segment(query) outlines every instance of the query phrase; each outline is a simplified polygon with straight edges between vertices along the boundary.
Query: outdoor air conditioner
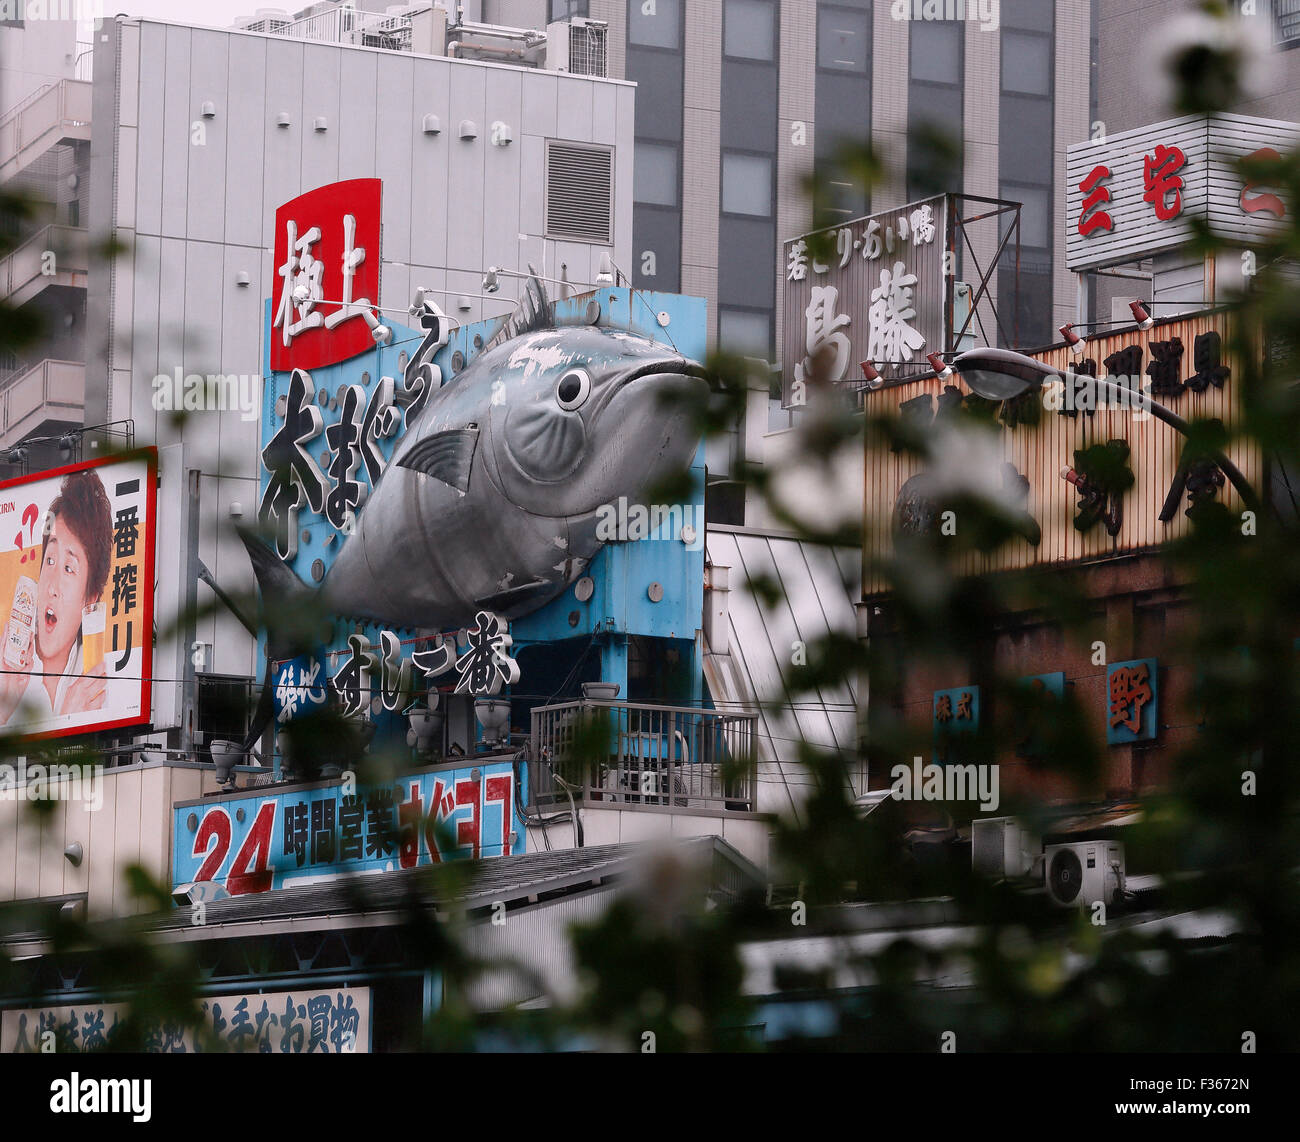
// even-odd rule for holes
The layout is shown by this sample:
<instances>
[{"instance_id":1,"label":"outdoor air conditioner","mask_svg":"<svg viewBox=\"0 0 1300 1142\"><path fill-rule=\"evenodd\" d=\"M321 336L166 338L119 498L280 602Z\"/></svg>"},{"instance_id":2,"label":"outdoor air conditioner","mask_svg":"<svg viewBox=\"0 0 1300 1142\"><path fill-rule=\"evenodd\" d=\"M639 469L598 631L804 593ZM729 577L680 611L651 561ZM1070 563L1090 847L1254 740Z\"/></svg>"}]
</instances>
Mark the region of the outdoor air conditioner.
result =
<instances>
[{"instance_id":1,"label":"outdoor air conditioner","mask_svg":"<svg viewBox=\"0 0 1300 1142\"><path fill-rule=\"evenodd\" d=\"M972 865L975 872L991 879L1016 879L1041 876L1042 842L1013 817L977 818L971 823Z\"/></svg>"},{"instance_id":2,"label":"outdoor air conditioner","mask_svg":"<svg viewBox=\"0 0 1300 1142\"><path fill-rule=\"evenodd\" d=\"M547 27L547 44L546 69L573 74L608 78L607 26L606 22L584 18L574 18L570 20L551 23Z\"/></svg>"},{"instance_id":3,"label":"outdoor air conditioner","mask_svg":"<svg viewBox=\"0 0 1300 1142\"><path fill-rule=\"evenodd\" d=\"M1121 900L1125 888L1124 847L1120 842L1095 840L1049 845L1044 850L1046 888L1054 904L1067 908L1088 908L1100 900L1108 906Z\"/></svg>"}]
</instances>

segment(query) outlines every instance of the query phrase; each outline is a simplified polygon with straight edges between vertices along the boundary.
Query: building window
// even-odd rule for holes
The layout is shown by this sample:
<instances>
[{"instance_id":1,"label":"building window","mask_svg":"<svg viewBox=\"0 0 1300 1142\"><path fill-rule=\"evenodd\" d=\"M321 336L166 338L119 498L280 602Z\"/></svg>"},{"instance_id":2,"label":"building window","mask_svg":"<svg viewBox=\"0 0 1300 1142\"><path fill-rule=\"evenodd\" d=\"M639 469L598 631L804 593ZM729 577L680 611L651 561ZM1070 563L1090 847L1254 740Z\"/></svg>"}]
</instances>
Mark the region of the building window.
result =
<instances>
[{"instance_id":1,"label":"building window","mask_svg":"<svg viewBox=\"0 0 1300 1142\"><path fill-rule=\"evenodd\" d=\"M1002 35L1001 88L1005 92L1050 96L1052 91L1052 75L1053 43L1051 37L1007 30Z\"/></svg>"},{"instance_id":2,"label":"building window","mask_svg":"<svg viewBox=\"0 0 1300 1142\"><path fill-rule=\"evenodd\" d=\"M961 192L964 184L964 23L955 21L913 21L910 26L908 104L907 197L912 200L940 192Z\"/></svg>"},{"instance_id":3,"label":"building window","mask_svg":"<svg viewBox=\"0 0 1300 1142\"><path fill-rule=\"evenodd\" d=\"M719 345L724 351L742 356L755 357L769 361L771 353L773 322L771 312L755 311L721 307L719 311Z\"/></svg>"},{"instance_id":4,"label":"building window","mask_svg":"<svg viewBox=\"0 0 1300 1142\"><path fill-rule=\"evenodd\" d=\"M963 24L958 22L938 21L911 21L909 30L910 76L911 81L955 85L961 83Z\"/></svg>"},{"instance_id":5,"label":"building window","mask_svg":"<svg viewBox=\"0 0 1300 1142\"><path fill-rule=\"evenodd\" d=\"M1021 245L1046 250L1051 247L1049 187L1009 183L1002 183L1000 190L1000 198L1022 202L1021 219ZM1011 227L1014 216L1009 212L1000 216L1003 232Z\"/></svg>"},{"instance_id":6,"label":"building window","mask_svg":"<svg viewBox=\"0 0 1300 1142\"><path fill-rule=\"evenodd\" d=\"M866 74L870 41L870 11L828 6L819 6L817 16L817 66L821 69Z\"/></svg>"},{"instance_id":7,"label":"building window","mask_svg":"<svg viewBox=\"0 0 1300 1142\"><path fill-rule=\"evenodd\" d=\"M773 212L773 160L767 156L731 153L724 153L722 157L721 190L722 210L723 214L737 214L755 217L770 217Z\"/></svg>"},{"instance_id":8,"label":"building window","mask_svg":"<svg viewBox=\"0 0 1300 1142\"><path fill-rule=\"evenodd\" d=\"M589 17L589 0L550 0L550 22L564 21L576 17Z\"/></svg>"},{"instance_id":9,"label":"building window","mask_svg":"<svg viewBox=\"0 0 1300 1142\"><path fill-rule=\"evenodd\" d=\"M645 142L637 142L635 146L633 195L635 203L674 207L678 205L678 190L679 184L677 146Z\"/></svg>"},{"instance_id":10,"label":"building window","mask_svg":"<svg viewBox=\"0 0 1300 1142\"><path fill-rule=\"evenodd\" d=\"M629 0L628 17L628 43L636 45L675 49L681 44L681 0L655 0L648 13L644 0Z\"/></svg>"},{"instance_id":11,"label":"building window","mask_svg":"<svg viewBox=\"0 0 1300 1142\"><path fill-rule=\"evenodd\" d=\"M724 55L735 58L768 61L775 60L776 38L776 5L770 0L724 0L724 33L723 37Z\"/></svg>"}]
</instances>

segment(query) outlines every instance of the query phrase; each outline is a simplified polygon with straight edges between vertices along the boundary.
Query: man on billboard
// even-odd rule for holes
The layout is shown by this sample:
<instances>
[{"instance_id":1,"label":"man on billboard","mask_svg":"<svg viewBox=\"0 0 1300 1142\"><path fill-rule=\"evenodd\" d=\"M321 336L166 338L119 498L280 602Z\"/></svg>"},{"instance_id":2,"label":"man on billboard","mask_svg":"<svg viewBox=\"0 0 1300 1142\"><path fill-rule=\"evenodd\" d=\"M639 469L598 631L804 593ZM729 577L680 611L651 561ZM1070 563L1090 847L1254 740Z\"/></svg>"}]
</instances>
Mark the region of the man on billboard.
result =
<instances>
[{"instance_id":1,"label":"man on billboard","mask_svg":"<svg viewBox=\"0 0 1300 1142\"><path fill-rule=\"evenodd\" d=\"M105 704L106 671L103 659L103 592L109 573L113 544L112 514L102 480L94 470L83 470L67 474L47 513L38 580L33 583L29 576L19 577L8 623L4 629L0 689L0 725L6 725L21 708L24 722L98 710Z\"/></svg>"}]
</instances>

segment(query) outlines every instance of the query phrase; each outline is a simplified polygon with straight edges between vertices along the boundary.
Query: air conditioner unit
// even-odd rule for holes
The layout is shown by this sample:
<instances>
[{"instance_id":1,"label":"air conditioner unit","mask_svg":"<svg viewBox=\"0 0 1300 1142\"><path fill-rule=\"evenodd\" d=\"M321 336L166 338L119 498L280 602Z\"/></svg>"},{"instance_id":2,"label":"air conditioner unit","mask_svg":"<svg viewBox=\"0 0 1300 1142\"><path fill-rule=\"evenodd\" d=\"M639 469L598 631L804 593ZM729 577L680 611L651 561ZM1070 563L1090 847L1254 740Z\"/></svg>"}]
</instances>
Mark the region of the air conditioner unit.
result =
<instances>
[{"instance_id":1,"label":"air conditioner unit","mask_svg":"<svg viewBox=\"0 0 1300 1142\"><path fill-rule=\"evenodd\" d=\"M1042 846L1040 839L1034 835L1014 817L998 817L972 820L972 867L976 873L991 879L1017 879L1037 876L1041 878Z\"/></svg>"},{"instance_id":2,"label":"air conditioner unit","mask_svg":"<svg viewBox=\"0 0 1300 1142\"><path fill-rule=\"evenodd\" d=\"M1044 850L1046 888L1052 901L1062 908L1087 908L1101 900L1108 906L1121 900L1125 888L1124 847L1120 842L1095 840L1049 845Z\"/></svg>"},{"instance_id":3,"label":"air conditioner unit","mask_svg":"<svg viewBox=\"0 0 1300 1142\"><path fill-rule=\"evenodd\" d=\"M575 17L570 20L551 23L547 27L547 46L546 69L572 74L608 78L607 24L603 21Z\"/></svg>"}]
</instances>

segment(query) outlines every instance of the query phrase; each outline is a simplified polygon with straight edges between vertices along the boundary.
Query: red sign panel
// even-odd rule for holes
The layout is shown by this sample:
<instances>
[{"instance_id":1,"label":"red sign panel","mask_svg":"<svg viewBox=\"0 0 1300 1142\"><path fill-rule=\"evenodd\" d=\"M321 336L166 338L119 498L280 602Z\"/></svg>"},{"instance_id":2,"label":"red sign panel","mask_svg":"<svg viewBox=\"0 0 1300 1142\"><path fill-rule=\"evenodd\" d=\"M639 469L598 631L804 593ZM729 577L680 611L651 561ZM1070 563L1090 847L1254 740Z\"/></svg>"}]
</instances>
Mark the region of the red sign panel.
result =
<instances>
[{"instance_id":1,"label":"red sign panel","mask_svg":"<svg viewBox=\"0 0 1300 1142\"><path fill-rule=\"evenodd\" d=\"M329 184L301 195L276 209L274 252L275 279L270 360L273 372L318 368L346 360L373 346L372 330L380 323L373 309L378 302L380 262L381 179L356 179Z\"/></svg>"}]
</instances>

